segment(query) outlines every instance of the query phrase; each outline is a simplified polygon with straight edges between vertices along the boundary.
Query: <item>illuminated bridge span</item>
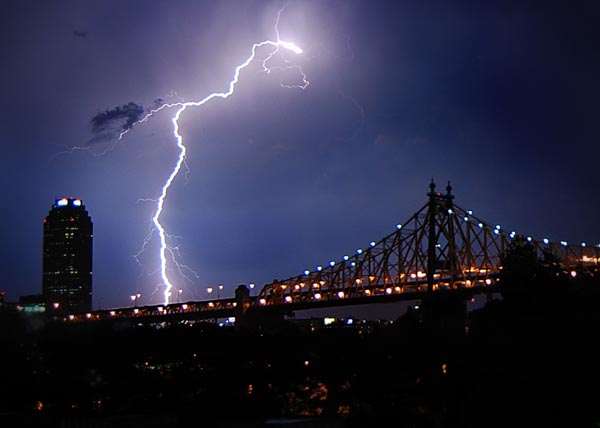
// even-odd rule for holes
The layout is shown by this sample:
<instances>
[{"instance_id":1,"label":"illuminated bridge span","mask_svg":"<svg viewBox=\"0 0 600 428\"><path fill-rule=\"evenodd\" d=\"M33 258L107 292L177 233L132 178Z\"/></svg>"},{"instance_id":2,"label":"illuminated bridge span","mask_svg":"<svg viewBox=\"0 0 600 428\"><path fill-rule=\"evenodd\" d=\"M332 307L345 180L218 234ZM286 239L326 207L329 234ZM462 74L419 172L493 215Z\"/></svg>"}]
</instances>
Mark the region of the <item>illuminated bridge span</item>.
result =
<instances>
[{"instance_id":1,"label":"illuminated bridge span","mask_svg":"<svg viewBox=\"0 0 600 428\"><path fill-rule=\"evenodd\" d=\"M256 296L251 296L244 285L238 287L235 298L98 311L85 314L71 315L64 319L73 321L124 318L136 318L141 320L180 319L209 319L241 316L249 309L284 309L290 312L295 310L419 299L432 292L448 290L469 295L498 292L501 258L512 240L519 239L530 243L540 258L550 253L567 274L574 276L583 273L594 275L599 271L600 244L590 245L585 244L571 245L564 241L552 242L547 239L535 239L504 230L500 225L489 224L474 216L472 212L456 206L450 183L446 188L446 193L437 192L432 181L427 202L403 224L398 224L395 231L377 242L371 242L367 248L359 249L353 254L293 277L265 285Z\"/></svg>"}]
</instances>

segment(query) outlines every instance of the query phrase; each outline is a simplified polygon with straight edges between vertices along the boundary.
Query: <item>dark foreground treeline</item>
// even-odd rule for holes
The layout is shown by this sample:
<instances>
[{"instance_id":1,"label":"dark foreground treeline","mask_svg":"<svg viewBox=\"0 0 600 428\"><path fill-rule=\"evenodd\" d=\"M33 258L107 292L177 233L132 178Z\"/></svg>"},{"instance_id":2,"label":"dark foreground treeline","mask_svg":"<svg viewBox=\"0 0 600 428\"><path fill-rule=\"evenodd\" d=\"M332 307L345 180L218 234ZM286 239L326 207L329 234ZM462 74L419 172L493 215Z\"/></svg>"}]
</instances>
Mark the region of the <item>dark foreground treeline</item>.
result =
<instances>
[{"instance_id":1,"label":"dark foreground treeline","mask_svg":"<svg viewBox=\"0 0 600 428\"><path fill-rule=\"evenodd\" d=\"M451 295L436 294L389 325L353 323L328 326L290 321L269 322L246 328L220 327L210 323L171 326L167 328L125 326L117 324L77 325L53 324L4 312L2 316L2 371L0 375L0 426L115 427L240 427L279 426L286 417L286 426L335 427L600 427L600 357L598 349L600 318L600 282L579 272L576 277L561 271L553 261L530 260L520 256L504 269L502 298L492 300L482 309L466 314L464 302Z\"/></svg>"}]
</instances>

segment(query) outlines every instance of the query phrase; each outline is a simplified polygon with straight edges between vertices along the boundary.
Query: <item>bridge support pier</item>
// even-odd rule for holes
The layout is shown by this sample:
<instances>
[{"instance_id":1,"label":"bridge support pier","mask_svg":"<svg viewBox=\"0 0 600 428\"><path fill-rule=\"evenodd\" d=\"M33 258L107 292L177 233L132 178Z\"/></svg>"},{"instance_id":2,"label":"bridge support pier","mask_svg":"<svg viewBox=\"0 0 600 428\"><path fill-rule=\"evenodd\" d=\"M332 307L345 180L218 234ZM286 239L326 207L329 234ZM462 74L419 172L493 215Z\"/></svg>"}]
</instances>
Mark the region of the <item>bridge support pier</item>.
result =
<instances>
[{"instance_id":1,"label":"bridge support pier","mask_svg":"<svg viewBox=\"0 0 600 428\"><path fill-rule=\"evenodd\" d=\"M247 311L250 306L251 302L250 295L250 291L246 285L242 284L236 288L235 293L235 300L236 304L235 311L235 323L236 327L241 326L244 322L245 316Z\"/></svg>"}]
</instances>

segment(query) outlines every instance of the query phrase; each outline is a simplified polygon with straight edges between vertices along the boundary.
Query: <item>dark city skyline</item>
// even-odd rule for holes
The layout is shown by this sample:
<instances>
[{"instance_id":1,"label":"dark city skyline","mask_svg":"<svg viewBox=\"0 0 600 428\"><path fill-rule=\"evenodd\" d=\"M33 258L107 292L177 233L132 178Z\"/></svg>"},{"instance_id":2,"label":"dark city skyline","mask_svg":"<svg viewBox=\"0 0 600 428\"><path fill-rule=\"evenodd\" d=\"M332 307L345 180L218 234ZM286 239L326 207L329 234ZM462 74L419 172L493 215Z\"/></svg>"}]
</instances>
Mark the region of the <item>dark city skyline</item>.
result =
<instances>
[{"instance_id":1,"label":"dark city skyline","mask_svg":"<svg viewBox=\"0 0 600 428\"><path fill-rule=\"evenodd\" d=\"M171 119L185 103L192 103L179 115L178 132L188 151L166 194L159 221L171 250L164 252L174 295L181 300L209 299L222 283L221 297L231 297L239 284L255 283L257 289L277 278L287 278L328 263L389 234L426 202L427 187L432 177L441 189L451 180L457 204L489 222L525 235L576 244L599 245L597 181L600 53L598 49L600 6L594 1L556 2L511 1L485 3L428 1L263 1L81 2L61 0L56 2L7 1L0 19L2 55L7 60L0 71L6 89L0 105L4 116L0 130L3 152L0 162L6 202L0 218L6 230L0 261L6 300L42 293L43 223L50 200L80 197L94 218L94 280L93 309L132 306L130 296L140 294L139 304L160 304L166 288L160 272L160 234L153 219L164 186L180 155ZM209 100L210 93L227 93L235 71L254 52L257 57L240 71L235 92Z\"/></svg>"}]
</instances>

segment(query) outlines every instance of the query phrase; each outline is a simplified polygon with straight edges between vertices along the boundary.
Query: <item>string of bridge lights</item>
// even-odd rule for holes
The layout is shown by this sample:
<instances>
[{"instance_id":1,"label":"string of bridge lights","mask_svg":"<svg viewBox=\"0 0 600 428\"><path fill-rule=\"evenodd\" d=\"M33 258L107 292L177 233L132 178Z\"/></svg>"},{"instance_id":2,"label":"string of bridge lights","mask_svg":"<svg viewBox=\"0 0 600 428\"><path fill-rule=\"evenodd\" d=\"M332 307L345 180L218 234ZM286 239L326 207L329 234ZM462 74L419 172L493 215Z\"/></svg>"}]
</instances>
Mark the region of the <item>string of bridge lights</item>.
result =
<instances>
[{"instance_id":1,"label":"string of bridge lights","mask_svg":"<svg viewBox=\"0 0 600 428\"><path fill-rule=\"evenodd\" d=\"M476 225L483 230L490 230L490 226L487 224L474 217L472 210L468 210L466 215L461 219L465 222L469 222ZM509 233L502 229L501 225L496 224L492 231L494 234L507 236L511 239L517 238L517 234L514 230ZM554 243L547 238L542 238L541 241L526 235L525 240L530 243L535 241L537 242L541 242L545 245L550 245ZM581 242L580 244L570 245L564 240L560 240L559 244L564 247L572 247L587 248L588 246L586 242ZM388 237L385 237L378 242L372 241L368 244L371 248L375 247L380 243L384 241ZM361 248L356 249L356 256L360 255L364 252L370 250L370 248L364 250ZM341 263L347 262L351 257L345 254L340 262ZM316 271L320 272L325 268L322 265L316 266ZM304 276L309 276L312 272L308 269L303 271ZM336 264L336 261L329 261L329 267L333 268ZM448 209L447 211L449 215L454 215L456 214L453 209ZM403 228L403 224L397 224L395 228L399 231ZM354 261L350 263L352 267L356 267L356 263ZM594 246L600 250L600 242Z\"/></svg>"}]
</instances>

